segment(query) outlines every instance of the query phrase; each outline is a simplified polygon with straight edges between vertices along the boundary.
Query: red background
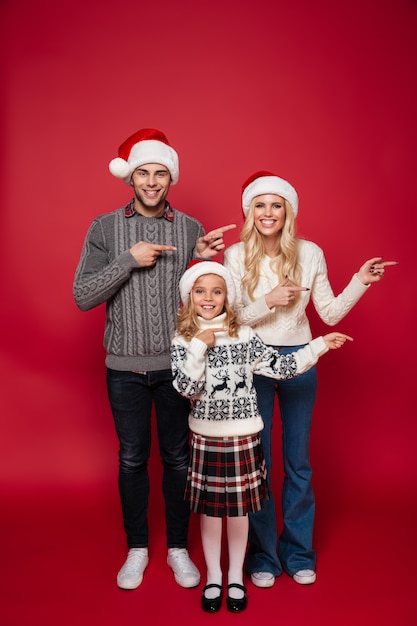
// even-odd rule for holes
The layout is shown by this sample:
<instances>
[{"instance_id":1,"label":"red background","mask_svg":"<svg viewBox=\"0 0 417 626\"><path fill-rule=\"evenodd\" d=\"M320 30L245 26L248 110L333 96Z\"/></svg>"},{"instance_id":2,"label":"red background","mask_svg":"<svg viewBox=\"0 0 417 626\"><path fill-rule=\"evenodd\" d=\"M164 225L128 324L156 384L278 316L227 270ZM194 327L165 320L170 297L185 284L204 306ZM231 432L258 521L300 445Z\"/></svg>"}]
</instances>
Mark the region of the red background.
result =
<instances>
[{"instance_id":1,"label":"red background","mask_svg":"<svg viewBox=\"0 0 417 626\"><path fill-rule=\"evenodd\" d=\"M228 245L237 241L242 221L239 187L254 170L269 169L292 182L300 196L298 233L324 248L334 291L339 292L365 259L378 255L399 261L336 328L352 335L356 341L319 362L320 383L311 450L318 506L317 541L323 557L321 602L333 607L329 623L360 622L364 607L353 603L350 614L343 599L333 605L329 593L335 570L350 571L335 578L345 584L361 570L380 582L397 577L409 584L417 582L414 569L417 478L415 388L414 232L416 211L417 7L415 0L355 0L349 3L268 0L231 2L225 0L142 3L132 0L59 3L51 0L2 1L0 42L3 60L2 137L3 144L0 229L2 418L0 445L0 473L6 553L4 579L10 586L4 606L5 625L25 623L16 613L15 582L22 575L20 549L31 545L30 579L55 580L56 550L77 529L73 555L84 538L91 554L79 553L79 570L95 568L98 532L111 553L102 556L103 580L112 580L125 555L116 485L117 444L106 396L103 347L104 306L88 313L79 312L72 299L72 281L87 228L94 217L123 205L130 199L130 189L107 172L121 142L142 126L163 130L180 155L180 180L168 196L174 206L201 220L206 230L235 221L239 228L226 235ZM407 592L399 601L391 587L383 592L379 624L417 624ZM151 504L155 549L164 542L157 448L150 464L154 477ZM29 599L30 613L48 625L51 598ZM72 618L81 624L88 598L70 601ZM277 418L275 453L275 483L280 479L279 422ZM315 335L328 332L311 307L310 317ZM302 605L299 623L292 605L281 605L296 625L304 622ZM196 551L200 551L197 526L194 520L191 533ZM326 548L329 553L329 580L325 583ZM60 612L67 598L53 595ZM111 625L111 605L102 610ZM340 545L330 548L331 537L339 537ZM76 575L66 584L78 586Z\"/></svg>"}]
</instances>

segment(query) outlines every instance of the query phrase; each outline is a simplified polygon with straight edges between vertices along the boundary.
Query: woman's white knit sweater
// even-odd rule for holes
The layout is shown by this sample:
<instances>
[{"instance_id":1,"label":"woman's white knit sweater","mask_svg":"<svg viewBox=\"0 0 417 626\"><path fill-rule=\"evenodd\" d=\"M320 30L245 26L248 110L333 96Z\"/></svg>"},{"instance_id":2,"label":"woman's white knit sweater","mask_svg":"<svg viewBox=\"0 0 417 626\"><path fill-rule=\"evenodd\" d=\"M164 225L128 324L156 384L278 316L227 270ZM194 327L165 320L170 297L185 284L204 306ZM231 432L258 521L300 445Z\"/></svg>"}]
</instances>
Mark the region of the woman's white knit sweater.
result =
<instances>
[{"instance_id":1,"label":"woman's white knit sweater","mask_svg":"<svg viewBox=\"0 0 417 626\"><path fill-rule=\"evenodd\" d=\"M259 432L263 427L263 422L258 410L256 395L253 383L253 374L259 374L280 380L292 378L306 371L316 363L319 357L329 350L322 337L315 338L306 346L295 353L284 355L265 345L250 327L242 325L236 338L231 337L225 332L216 333L215 346L207 347L206 343L195 337L189 343L184 337L176 335L173 340L171 350L171 360L174 379L173 384L180 394L190 399L191 405L189 420L190 429L195 433L210 437L222 437L245 436ZM225 313L209 321L199 318L201 330L209 328L223 328Z\"/></svg>"},{"instance_id":2,"label":"woman's white knit sweater","mask_svg":"<svg viewBox=\"0 0 417 626\"><path fill-rule=\"evenodd\" d=\"M327 268L323 252L315 243L299 239L298 259L301 269L300 285L311 290L299 292L299 297L293 306L269 308L265 300L265 295L278 285L278 277L270 268L270 258L266 256L262 259L260 270L260 278L254 293L255 301L251 300L241 286L242 280L245 273L244 252L244 243L236 243L224 252L224 264L231 273L235 282L237 293L235 307L238 312L240 322L255 328L257 333L265 344L279 346L294 346L304 344L311 340L312 336L308 319L305 311L311 297L317 313L326 324L334 327L352 308L367 290L370 286L366 286L354 275L343 291L336 298L328 279Z\"/></svg>"}]
</instances>

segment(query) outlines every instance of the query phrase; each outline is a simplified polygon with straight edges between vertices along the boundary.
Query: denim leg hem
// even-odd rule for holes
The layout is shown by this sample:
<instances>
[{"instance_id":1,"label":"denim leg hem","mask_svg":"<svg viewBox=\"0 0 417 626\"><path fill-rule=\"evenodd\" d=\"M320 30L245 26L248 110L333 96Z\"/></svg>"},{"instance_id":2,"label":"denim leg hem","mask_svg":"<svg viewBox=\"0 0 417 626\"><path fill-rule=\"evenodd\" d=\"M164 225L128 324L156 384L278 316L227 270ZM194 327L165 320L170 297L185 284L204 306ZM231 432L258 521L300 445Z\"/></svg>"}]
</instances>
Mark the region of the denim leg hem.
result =
<instances>
[{"instance_id":1,"label":"denim leg hem","mask_svg":"<svg viewBox=\"0 0 417 626\"><path fill-rule=\"evenodd\" d=\"M246 569L247 575L250 576L253 574L263 572L272 574L273 576L277 578L282 574L282 570L277 573L273 571L271 571L271 568L267 567L262 568L260 567L261 568L256 568L252 570Z\"/></svg>"},{"instance_id":2,"label":"denim leg hem","mask_svg":"<svg viewBox=\"0 0 417 626\"><path fill-rule=\"evenodd\" d=\"M294 575L295 574L301 570L305 570L307 569L311 570L316 571L316 562L314 562L308 561L300 563L298 565L289 567L283 564L283 570L288 576L293 577Z\"/></svg>"},{"instance_id":3,"label":"denim leg hem","mask_svg":"<svg viewBox=\"0 0 417 626\"><path fill-rule=\"evenodd\" d=\"M284 568L285 573L289 576L292 577L298 572L302 570L309 570L316 571L316 567L312 565L304 564L295 569L289 570L288 570Z\"/></svg>"},{"instance_id":4,"label":"denim leg hem","mask_svg":"<svg viewBox=\"0 0 417 626\"><path fill-rule=\"evenodd\" d=\"M257 555L253 555L249 554L247 556L245 567L247 574L250 575L254 573L265 572L271 573L276 577L280 576L282 572L282 568L279 563L272 563L271 560L261 559L259 558L260 554L258 553Z\"/></svg>"}]
</instances>

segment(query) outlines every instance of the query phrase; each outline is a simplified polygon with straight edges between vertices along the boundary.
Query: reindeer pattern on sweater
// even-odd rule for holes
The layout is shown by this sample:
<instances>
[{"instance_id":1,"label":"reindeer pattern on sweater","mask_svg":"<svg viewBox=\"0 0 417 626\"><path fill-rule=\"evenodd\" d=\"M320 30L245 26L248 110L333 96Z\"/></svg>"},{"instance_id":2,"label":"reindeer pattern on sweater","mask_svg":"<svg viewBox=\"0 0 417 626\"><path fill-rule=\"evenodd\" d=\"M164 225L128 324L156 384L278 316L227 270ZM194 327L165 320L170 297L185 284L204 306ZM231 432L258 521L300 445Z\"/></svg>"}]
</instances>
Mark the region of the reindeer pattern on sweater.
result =
<instances>
[{"instance_id":1,"label":"reindeer pattern on sweater","mask_svg":"<svg viewBox=\"0 0 417 626\"><path fill-rule=\"evenodd\" d=\"M174 386L181 395L190 399L191 405L189 420L190 430L204 436L221 437L244 436L259 432L263 427L263 422L258 410L256 392L253 383L253 375L258 374L281 380L293 378L314 365L321 354L327 351L327 346L321 337L312 341L305 347L294 353L284 355L270 346L266 346L250 327L242 325L236 338L231 337L225 332L216 333L216 343L211 348L195 336L190 342L178 335L174 337L171 348L171 360ZM208 328L220 328L224 325L225 313L212 320L199 319L201 331Z\"/></svg>"}]
</instances>

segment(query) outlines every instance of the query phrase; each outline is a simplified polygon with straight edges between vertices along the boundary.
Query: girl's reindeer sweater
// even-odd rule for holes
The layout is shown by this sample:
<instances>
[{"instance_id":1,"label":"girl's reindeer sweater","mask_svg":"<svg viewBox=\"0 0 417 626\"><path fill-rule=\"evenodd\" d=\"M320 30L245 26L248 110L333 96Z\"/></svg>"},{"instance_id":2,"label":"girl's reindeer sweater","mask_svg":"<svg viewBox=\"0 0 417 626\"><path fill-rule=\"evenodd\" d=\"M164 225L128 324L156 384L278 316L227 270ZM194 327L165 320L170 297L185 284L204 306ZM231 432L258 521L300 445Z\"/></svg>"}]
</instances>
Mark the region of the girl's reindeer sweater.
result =
<instances>
[{"instance_id":1,"label":"girl's reindeer sweater","mask_svg":"<svg viewBox=\"0 0 417 626\"><path fill-rule=\"evenodd\" d=\"M236 338L230 337L227 332L216 333L215 346L209 347L196 336L190 341L179 335L174 336L171 348L171 361L174 378L173 384L180 394L190 399L191 407L189 418L190 429L197 434L209 437L221 437L245 436L262 431L263 422L258 410L256 395L253 383L253 374L259 374L280 380L293 378L311 368L328 349L322 337L318 337L296 352L284 355L264 344L250 327L242 325ZM212 320L199 319L201 331L210 328L223 328L225 323L225 313Z\"/></svg>"}]
</instances>

